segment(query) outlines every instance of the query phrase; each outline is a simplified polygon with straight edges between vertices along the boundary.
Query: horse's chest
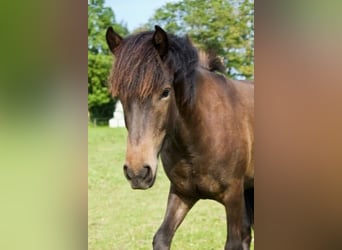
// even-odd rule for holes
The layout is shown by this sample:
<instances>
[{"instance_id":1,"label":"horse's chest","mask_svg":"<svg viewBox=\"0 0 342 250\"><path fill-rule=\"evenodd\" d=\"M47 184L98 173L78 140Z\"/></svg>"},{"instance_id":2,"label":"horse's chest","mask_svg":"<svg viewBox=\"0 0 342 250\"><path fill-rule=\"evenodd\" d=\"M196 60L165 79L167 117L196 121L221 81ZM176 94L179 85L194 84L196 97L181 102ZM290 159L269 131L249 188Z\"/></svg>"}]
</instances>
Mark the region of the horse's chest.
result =
<instances>
[{"instance_id":1,"label":"horse's chest","mask_svg":"<svg viewBox=\"0 0 342 250\"><path fill-rule=\"evenodd\" d=\"M200 175L194 177L194 183L196 191L201 198L214 198L224 190L222 183L221 183L211 175Z\"/></svg>"},{"instance_id":2,"label":"horse's chest","mask_svg":"<svg viewBox=\"0 0 342 250\"><path fill-rule=\"evenodd\" d=\"M194 195L203 198L213 198L224 189L222 184L219 179L214 176L210 172L203 169L198 166L195 166L186 162L182 162L179 164L177 164L168 170L166 169L170 180L173 184L179 191L190 195Z\"/></svg>"}]
</instances>

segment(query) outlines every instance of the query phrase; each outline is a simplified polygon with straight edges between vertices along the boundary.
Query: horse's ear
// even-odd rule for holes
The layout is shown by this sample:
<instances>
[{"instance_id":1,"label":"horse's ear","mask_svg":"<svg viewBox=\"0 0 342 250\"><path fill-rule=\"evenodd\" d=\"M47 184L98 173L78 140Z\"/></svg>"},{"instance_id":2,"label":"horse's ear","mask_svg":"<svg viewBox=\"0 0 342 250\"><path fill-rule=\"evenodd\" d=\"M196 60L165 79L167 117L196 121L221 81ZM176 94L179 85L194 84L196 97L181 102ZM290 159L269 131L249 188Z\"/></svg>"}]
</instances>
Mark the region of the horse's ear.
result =
<instances>
[{"instance_id":1,"label":"horse's ear","mask_svg":"<svg viewBox=\"0 0 342 250\"><path fill-rule=\"evenodd\" d=\"M114 31L112 27L109 27L106 32L106 40L109 48L113 54L115 53L115 49L118 47L122 40L123 40L121 36Z\"/></svg>"},{"instance_id":2,"label":"horse's ear","mask_svg":"<svg viewBox=\"0 0 342 250\"><path fill-rule=\"evenodd\" d=\"M164 61L166 54L167 56L169 46L168 41L168 37L166 33L162 28L157 25L155 27L155 31L153 35L153 43L159 54L162 60L163 59Z\"/></svg>"}]
</instances>

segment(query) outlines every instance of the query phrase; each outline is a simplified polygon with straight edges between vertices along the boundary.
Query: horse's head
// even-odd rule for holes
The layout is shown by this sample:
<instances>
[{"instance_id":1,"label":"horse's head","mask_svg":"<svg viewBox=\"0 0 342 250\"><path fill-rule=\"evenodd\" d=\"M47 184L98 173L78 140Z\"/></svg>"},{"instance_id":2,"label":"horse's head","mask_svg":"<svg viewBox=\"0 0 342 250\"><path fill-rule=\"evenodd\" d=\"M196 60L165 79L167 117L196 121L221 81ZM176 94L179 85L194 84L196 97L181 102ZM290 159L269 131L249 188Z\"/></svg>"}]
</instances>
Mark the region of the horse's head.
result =
<instances>
[{"instance_id":1,"label":"horse's head","mask_svg":"<svg viewBox=\"0 0 342 250\"><path fill-rule=\"evenodd\" d=\"M174 104L174 92L172 86L172 75L164 62L168 52L168 38L166 33L160 27L156 26L155 32L146 32L142 35L138 36L133 36L123 39L109 27L105 36L110 49L116 57L112 75L110 79L112 86L113 95L118 96L123 105L126 127L128 131L126 161L123 167L124 173L131 185L135 189L146 189L151 187L154 183L156 175L158 158L165 137L167 133L168 125L173 120L172 116Z\"/></svg>"}]
</instances>

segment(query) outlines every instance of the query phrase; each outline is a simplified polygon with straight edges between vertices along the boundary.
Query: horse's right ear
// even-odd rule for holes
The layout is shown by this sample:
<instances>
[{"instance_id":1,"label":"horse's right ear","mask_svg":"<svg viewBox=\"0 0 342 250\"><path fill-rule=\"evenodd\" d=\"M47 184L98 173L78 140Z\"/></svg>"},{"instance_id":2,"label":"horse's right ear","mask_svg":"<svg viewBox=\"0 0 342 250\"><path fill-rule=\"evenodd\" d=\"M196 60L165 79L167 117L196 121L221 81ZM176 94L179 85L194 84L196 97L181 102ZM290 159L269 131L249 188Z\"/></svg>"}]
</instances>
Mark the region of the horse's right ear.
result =
<instances>
[{"instance_id":1,"label":"horse's right ear","mask_svg":"<svg viewBox=\"0 0 342 250\"><path fill-rule=\"evenodd\" d=\"M106 40L109 48L113 54L115 53L115 49L118 47L122 40L123 40L121 36L114 31L112 27L109 27L106 32Z\"/></svg>"}]
</instances>

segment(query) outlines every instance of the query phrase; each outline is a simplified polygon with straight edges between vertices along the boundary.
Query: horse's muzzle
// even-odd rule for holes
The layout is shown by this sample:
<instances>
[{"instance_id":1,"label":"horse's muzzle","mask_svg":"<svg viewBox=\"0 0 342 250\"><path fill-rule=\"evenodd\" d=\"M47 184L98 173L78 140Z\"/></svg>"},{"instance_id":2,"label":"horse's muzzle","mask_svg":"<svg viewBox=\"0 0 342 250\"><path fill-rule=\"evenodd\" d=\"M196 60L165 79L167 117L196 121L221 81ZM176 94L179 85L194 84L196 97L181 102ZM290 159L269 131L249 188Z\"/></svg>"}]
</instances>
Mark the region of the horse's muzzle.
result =
<instances>
[{"instance_id":1,"label":"horse's muzzle","mask_svg":"<svg viewBox=\"0 0 342 250\"><path fill-rule=\"evenodd\" d=\"M127 179L130 183L132 188L135 189L147 189L151 187L154 183L155 178L154 178L152 170L150 166L148 165L144 165L143 167L136 171L134 171L126 165L124 165L123 170L124 170L124 174Z\"/></svg>"}]
</instances>

